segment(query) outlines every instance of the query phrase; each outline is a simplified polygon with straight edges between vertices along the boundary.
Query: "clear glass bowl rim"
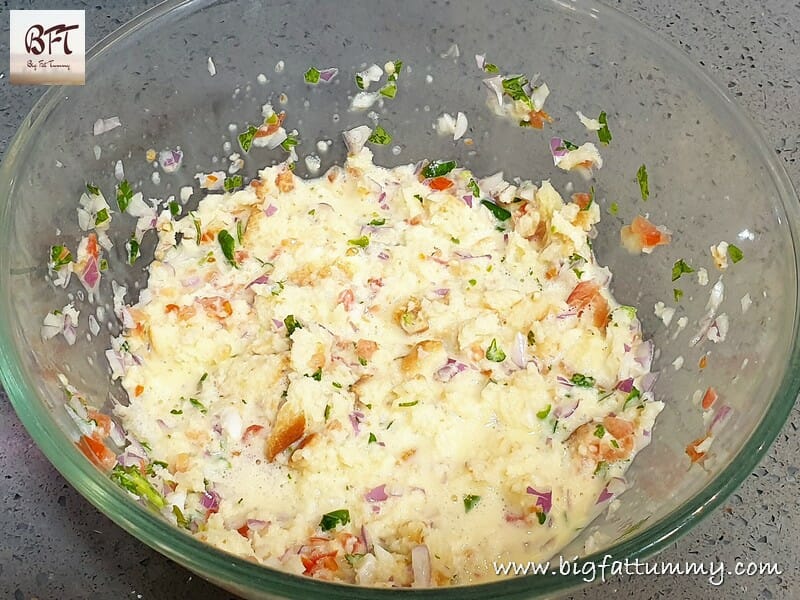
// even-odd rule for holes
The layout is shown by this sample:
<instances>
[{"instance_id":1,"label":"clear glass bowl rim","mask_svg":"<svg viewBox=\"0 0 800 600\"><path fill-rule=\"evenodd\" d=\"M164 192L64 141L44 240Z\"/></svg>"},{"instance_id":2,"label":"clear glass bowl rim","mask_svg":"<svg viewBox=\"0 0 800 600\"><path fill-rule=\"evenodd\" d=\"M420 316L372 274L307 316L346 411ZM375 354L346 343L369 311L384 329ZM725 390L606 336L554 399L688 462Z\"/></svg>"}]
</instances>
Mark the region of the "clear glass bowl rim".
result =
<instances>
[{"instance_id":1,"label":"clear glass bowl rim","mask_svg":"<svg viewBox=\"0 0 800 600\"><path fill-rule=\"evenodd\" d=\"M660 522L633 534L603 552L586 556L575 563L572 576L530 575L487 584L450 588L414 589L378 589L328 583L269 569L210 547L165 522L158 515L133 502L121 489L94 467L59 430L23 374L20 356L13 344L12 323L0 318L0 379L22 423L43 453L72 486L120 527L154 549L213 582L223 585L229 583L239 589L290 597L309 597L317 595L334 598L380 598L409 593L419 597L456 598L551 596L586 584L581 574L584 563L599 564L607 554L616 559L645 559L677 540L721 504L756 467L784 425L800 390L800 345L798 341L798 311L795 307L792 329L792 348L780 386L767 412L737 456L706 487ZM618 10L592 0L570 0L572 4L646 38L667 60L672 60L686 71L686 75L751 144L771 176L793 240L796 270L800 281L800 255L797 242L800 204L787 173L754 124L723 89L676 46ZM63 96L64 88L52 87L44 94L25 119L9 145L0 172L0 229L0 239L6 239L14 174L26 144ZM168 0L148 10L97 43L87 54L87 68L102 55L114 50L116 43L170 12L186 8L200 9L216 0ZM11 299L7 284L0 286L0 315L8 315ZM8 279L10 270L8 253L0 253L0 281ZM546 0L563 6L560 0Z\"/></svg>"}]
</instances>

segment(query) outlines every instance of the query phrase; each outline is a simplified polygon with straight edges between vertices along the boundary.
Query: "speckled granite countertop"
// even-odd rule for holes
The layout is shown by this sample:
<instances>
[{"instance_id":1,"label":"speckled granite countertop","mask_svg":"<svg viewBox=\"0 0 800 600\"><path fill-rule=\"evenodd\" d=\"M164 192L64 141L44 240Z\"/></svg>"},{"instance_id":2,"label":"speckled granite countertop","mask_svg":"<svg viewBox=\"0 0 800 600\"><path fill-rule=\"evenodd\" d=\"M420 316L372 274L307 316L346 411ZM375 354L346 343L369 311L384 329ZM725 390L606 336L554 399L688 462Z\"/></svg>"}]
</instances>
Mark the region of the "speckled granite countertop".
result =
<instances>
[{"instance_id":1,"label":"speckled granite countertop","mask_svg":"<svg viewBox=\"0 0 800 600\"><path fill-rule=\"evenodd\" d=\"M126 534L75 492L50 465L25 432L4 393L0 394L0 598L27 599L139 598L165 600L190 599L226 599L231 596L193 575ZM764 131L769 143L781 157L796 187L800 183L800 4L792 0L705 0L699 3L694 0L606 0L672 40L715 77ZM777 576L728 576L720 587L712 587L704 576L675 576L611 578L605 585L598 582L573 596L577 599L630 598L698 599L712 597L743 599L800 598L800 535L800 487L797 480L800 461L800 414L796 408L767 457L736 493L717 512L658 557L665 561L723 561L730 566L736 561L777 561L784 573ZM103 2L73 1L1 0L0 25L0 159L20 122L43 90L37 87L10 86L7 75L8 8L85 8L89 46L156 1Z\"/></svg>"}]
</instances>

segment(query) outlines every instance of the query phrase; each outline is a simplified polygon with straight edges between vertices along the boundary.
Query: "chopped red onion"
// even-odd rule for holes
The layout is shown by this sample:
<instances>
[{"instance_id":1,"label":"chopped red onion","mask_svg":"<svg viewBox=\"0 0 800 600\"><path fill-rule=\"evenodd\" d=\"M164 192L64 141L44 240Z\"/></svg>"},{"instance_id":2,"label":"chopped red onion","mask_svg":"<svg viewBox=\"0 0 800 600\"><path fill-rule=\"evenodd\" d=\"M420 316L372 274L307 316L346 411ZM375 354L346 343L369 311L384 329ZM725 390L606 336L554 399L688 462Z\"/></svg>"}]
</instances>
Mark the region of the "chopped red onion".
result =
<instances>
[{"instance_id":1,"label":"chopped red onion","mask_svg":"<svg viewBox=\"0 0 800 600\"><path fill-rule=\"evenodd\" d=\"M170 431L172 428L169 426L167 424L163 419L157 419L156 422L161 428L164 431Z\"/></svg>"},{"instance_id":2,"label":"chopped red onion","mask_svg":"<svg viewBox=\"0 0 800 600\"><path fill-rule=\"evenodd\" d=\"M84 269L79 278L86 289L90 294L96 291L100 278L100 273L97 260L93 255L88 260Z\"/></svg>"},{"instance_id":3,"label":"chopped red onion","mask_svg":"<svg viewBox=\"0 0 800 600\"><path fill-rule=\"evenodd\" d=\"M652 340L645 340L635 349L634 359L645 371L649 370L654 356L654 346Z\"/></svg>"},{"instance_id":4,"label":"chopped red onion","mask_svg":"<svg viewBox=\"0 0 800 600\"><path fill-rule=\"evenodd\" d=\"M216 491L212 490L205 490L200 499L201 506L211 513L216 513L219 509L220 496Z\"/></svg>"},{"instance_id":5,"label":"chopped red onion","mask_svg":"<svg viewBox=\"0 0 800 600\"><path fill-rule=\"evenodd\" d=\"M333 67L320 70L319 73L320 80L326 83L330 82L338 73L338 68Z\"/></svg>"},{"instance_id":6,"label":"chopped red onion","mask_svg":"<svg viewBox=\"0 0 800 600\"><path fill-rule=\"evenodd\" d=\"M125 444L125 433L119 424L113 419L111 419L111 425L109 435L109 437L114 444L122 448Z\"/></svg>"},{"instance_id":7,"label":"chopped red onion","mask_svg":"<svg viewBox=\"0 0 800 600\"><path fill-rule=\"evenodd\" d=\"M438 370L435 374L435 378L439 381L444 382L449 382L453 377L467 369L467 365L459 362L449 357L446 365Z\"/></svg>"},{"instance_id":8,"label":"chopped red onion","mask_svg":"<svg viewBox=\"0 0 800 600\"><path fill-rule=\"evenodd\" d=\"M276 329L280 329L285 326L284 325L283 321L273 318L273 323Z\"/></svg>"},{"instance_id":9,"label":"chopped red onion","mask_svg":"<svg viewBox=\"0 0 800 600\"><path fill-rule=\"evenodd\" d=\"M564 418L568 418L574 413L577 408L579 404L579 400L573 400L573 402L568 405L564 406L560 406L555 409L553 413L555 417L559 419Z\"/></svg>"},{"instance_id":10,"label":"chopped red onion","mask_svg":"<svg viewBox=\"0 0 800 600\"><path fill-rule=\"evenodd\" d=\"M556 315L556 319L561 320L577 315L577 311L571 310L572 311L567 311L560 313Z\"/></svg>"},{"instance_id":11,"label":"chopped red onion","mask_svg":"<svg viewBox=\"0 0 800 600\"><path fill-rule=\"evenodd\" d=\"M537 497L536 506L540 507L544 513L549 513L552 507L552 491L544 492L540 492L536 490L530 486L527 486L526 492Z\"/></svg>"},{"instance_id":12,"label":"chopped red onion","mask_svg":"<svg viewBox=\"0 0 800 600\"><path fill-rule=\"evenodd\" d=\"M385 491L386 483L374 488L368 492L365 496L365 500L369 502L381 502L387 500L388 496Z\"/></svg>"},{"instance_id":13,"label":"chopped red onion","mask_svg":"<svg viewBox=\"0 0 800 600\"><path fill-rule=\"evenodd\" d=\"M515 365L521 368L525 368L527 361L527 339L519 332L516 333L514 344L511 351L511 358Z\"/></svg>"},{"instance_id":14,"label":"chopped red onion","mask_svg":"<svg viewBox=\"0 0 800 600\"><path fill-rule=\"evenodd\" d=\"M502 107L503 103L503 85L502 87L503 78L499 75L494 77L482 80L483 82L491 92L493 92L495 97L497 101L498 106Z\"/></svg>"},{"instance_id":15,"label":"chopped red onion","mask_svg":"<svg viewBox=\"0 0 800 600\"><path fill-rule=\"evenodd\" d=\"M625 343L623 344L624 348L624 352L627 353L631 351L631 347L629 344Z\"/></svg>"},{"instance_id":16,"label":"chopped red onion","mask_svg":"<svg viewBox=\"0 0 800 600\"><path fill-rule=\"evenodd\" d=\"M565 146L563 139L557 137L553 137L550 141L550 151L553 158L554 164L557 166L564 156L568 155L568 151Z\"/></svg>"},{"instance_id":17,"label":"chopped red onion","mask_svg":"<svg viewBox=\"0 0 800 600\"><path fill-rule=\"evenodd\" d=\"M379 259L383 260L387 260L389 259L389 255L384 251L382 251L377 255Z\"/></svg>"},{"instance_id":18,"label":"chopped red onion","mask_svg":"<svg viewBox=\"0 0 800 600\"><path fill-rule=\"evenodd\" d=\"M373 549L373 542L371 536L365 526L362 525L361 530L361 537L366 547L366 552L371 553Z\"/></svg>"},{"instance_id":19,"label":"chopped red onion","mask_svg":"<svg viewBox=\"0 0 800 600\"><path fill-rule=\"evenodd\" d=\"M619 382L615 387L615 389L623 392L628 393L632 391L634 381L632 377Z\"/></svg>"},{"instance_id":20,"label":"chopped red onion","mask_svg":"<svg viewBox=\"0 0 800 600\"><path fill-rule=\"evenodd\" d=\"M360 424L364 418L364 413L357 411L353 411L355 412L350 413L349 418L352 426L356 435L360 434Z\"/></svg>"},{"instance_id":21,"label":"chopped red onion","mask_svg":"<svg viewBox=\"0 0 800 600\"><path fill-rule=\"evenodd\" d=\"M710 425L709 430L712 433L714 433L715 429L718 429L724 425L727 421L733 409L728 405L721 405L717 411Z\"/></svg>"},{"instance_id":22,"label":"chopped red onion","mask_svg":"<svg viewBox=\"0 0 800 600\"><path fill-rule=\"evenodd\" d=\"M254 285L259 284L265 284L269 283L270 280L268 275L264 274L255 279L249 283L246 287L248 288Z\"/></svg>"},{"instance_id":23,"label":"chopped red onion","mask_svg":"<svg viewBox=\"0 0 800 600\"><path fill-rule=\"evenodd\" d=\"M640 383L643 392L647 392L651 391L660 373L658 372L649 372L642 376Z\"/></svg>"},{"instance_id":24,"label":"chopped red onion","mask_svg":"<svg viewBox=\"0 0 800 600\"><path fill-rule=\"evenodd\" d=\"M479 69L483 70L486 63L485 59L486 57L485 53L483 54L476 54L475 57L476 64Z\"/></svg>"},{"instance_id":25,"label":"chopped red onion","mask_svg":"<svg viewBox=\"0 0 800 600\"><path fill-rule=\"evenodd\" d=\"M249 530L254 531L258 531L264 528L269 525L268 521L257 519L247 519L246 524Z\"/></svg>"},{"instance_id":26,"label":"chopped red onion","mask_svg":"<svg viewBox=\"0 0 800 600\"><path fill-rule=\"evenodd\" d=\"M469 208L473 208L473 197L470 193L466 195L462 196L462 199Z\"/></svg>"},{"instance_id":27,"label":"chopped red onion","mask_svg":"<svg viewBox=\"0 0 800 600\"><path fill-rule=\"evenodd\" d=\"M144 459L142 457L126 451L117 457L117 463L124 467L141 466Z\"/></svg>"},{"instance_id":28,"label":"chopped red onion","mask_svg":"<svg viewBox=\"0 0 800 600\"><path fill-rule=\"evenodd\" d=\"M162 169L166 173L174 173L180 166L183 159L183 152L177 149L175 150L166 150L159 152L158 158L158 162Z\"/></svg>"},{"instance_id":29,"label":"chopped red onion","mask_svg":"<svg viewBox=\"0 0 800 600\"><path fill-rule=\"evenodd\" d=\"M474 255L457 251L455 254L458 258L463 259L480 259L485 258L491 260L492 257L491 254L478 255Z\"/></svg>"},{"instance_id":30,"label":"chopped red onion","mask_svg":"<svg viewBox=\"0 0 800 600\"><path fill-rule=\"evenodd\" d=\"M440 288L433 291L438 296L442 297L446 296L450 293L450 289L448 288Z\"/></svg>"},{"instance_id":31,"label":"chopped red onion","mask_svg":"<svg viewBox=\"0 0 800 600\"><path fill-rule=\"evenodd\" d=\"M121 126L120 120L118 116L114 116L109 118L96 120L93 125L93 133L95 136L100 135Z\"/></svg>"},{"instance_id":32,"label":"chopped red onion","mask_svg":"<svg viewBox=\"0 0 800 600\"><path fill-rule=\"evenodd\" d=\"M607 501L614 497L614 494L609 491L607 486L604 487L595 503L596 505Z\"/></svg>"},{"instance_id":33,"label":"chopped red onion","mask_svg":"<svg viewBox=\"0 0 800 600\"><path fill-rule=\"evenodd\" d=\"M574 387L574 385L571 381L560 375L558 375L556 379L557 379L558 383L559 383L568 387Z\"/></svg>"},{"instance_id":34,"label":"chopped red onion","mask_svg":"<svg viewBox=\"0 0 800 600\"><path fill-rule=\"evenodd\" d=\"M343 132L343 138L349 154L354 155L359 153L366 143L372 132L370 128L364 125L362 125L347 131Z\"/></svg>"},{"instance_id":35,"label":"chopped red onion","mask_svg":"<svg viewBox=\"0 0 800 600\"><path fill-rule=\"evenodd\" d=\"M202 279L198 276L192 276L181 281L182 287L193 287L201 283Z\"/></svg>"},{"instance_id":36,"label":"chopped red onion","mask_svg":"<svg viewBox=\"0 0 800 600\"><path fill-rule=\"evenodd\" d=\"M417 545L412 549L411 554L412 569L414 577L412 587L429 587L431 583L431 561L429 551L427 545Z\"/></svg>"},{"instance_id":37,"label":"chopped red onion","mask_svg":"<svg viewBox=\"0 0 800 600\"><path fill-rule=\"evenodd\" d=\"M264 214L268 217L272 216L277 212L278 208L272 204L270 203L266 209Z\"/></svg>"}]
</instances>

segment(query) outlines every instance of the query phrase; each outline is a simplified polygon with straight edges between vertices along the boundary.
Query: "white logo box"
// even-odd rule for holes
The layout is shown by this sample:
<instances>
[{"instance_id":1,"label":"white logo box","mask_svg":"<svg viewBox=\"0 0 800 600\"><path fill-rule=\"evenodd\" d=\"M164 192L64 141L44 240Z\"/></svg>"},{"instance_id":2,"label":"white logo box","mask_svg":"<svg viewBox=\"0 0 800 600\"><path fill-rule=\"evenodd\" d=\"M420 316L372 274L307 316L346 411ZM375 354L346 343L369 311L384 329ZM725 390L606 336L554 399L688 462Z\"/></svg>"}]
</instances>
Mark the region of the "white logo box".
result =
<instances>
[{"instance_id":1,"label":"white logo box","mask_svg":"<svg viewBox=\"0 0 800 600\"><path fill-rule=\"evenodd\" d=\"M85 81L85 10L10 10L10 80L12 84L33 85L83 85Z\"/></svg>"}]
</instances>

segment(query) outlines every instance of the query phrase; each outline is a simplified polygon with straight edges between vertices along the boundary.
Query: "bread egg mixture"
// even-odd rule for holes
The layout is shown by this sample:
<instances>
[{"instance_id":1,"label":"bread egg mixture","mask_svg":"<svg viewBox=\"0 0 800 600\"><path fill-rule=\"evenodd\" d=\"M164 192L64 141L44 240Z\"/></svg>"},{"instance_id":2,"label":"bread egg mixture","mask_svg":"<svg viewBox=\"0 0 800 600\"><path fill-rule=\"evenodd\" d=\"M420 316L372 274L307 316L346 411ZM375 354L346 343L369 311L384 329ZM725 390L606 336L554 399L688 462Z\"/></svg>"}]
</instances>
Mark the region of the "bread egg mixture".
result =
<instances>
[{"instance_id":1,"label":"bread egg mixture","mask_svg":"<svg viewBox=\"0 0 800 600\"><path fill-rule=\"evenodd\" d=\"M130 402L115 409L129 433L143 443L153 461L149 479L166 489L166 514L208 544L272 567L314 577L377 586L430 586L476 583L496 578L493 562L546 560L573 538L624 485L623 475L635 453L647 444L660 405L641 384L652 347L642 336L634 308L618 305L607 290L611 272L596 264L588 238L600 210L589 194L577 194L566 204L549 182L509 184L499 174L483 180L447 161L387 169L373 165L370 150L364 149L318 179L302 180L285 164L267 168L244 190L206 195L196 211L174 223L160 220L158 249L139 301L128 309L135 323L118 341L139 360L122 375Z\"/></svg>"}]
</instances>

